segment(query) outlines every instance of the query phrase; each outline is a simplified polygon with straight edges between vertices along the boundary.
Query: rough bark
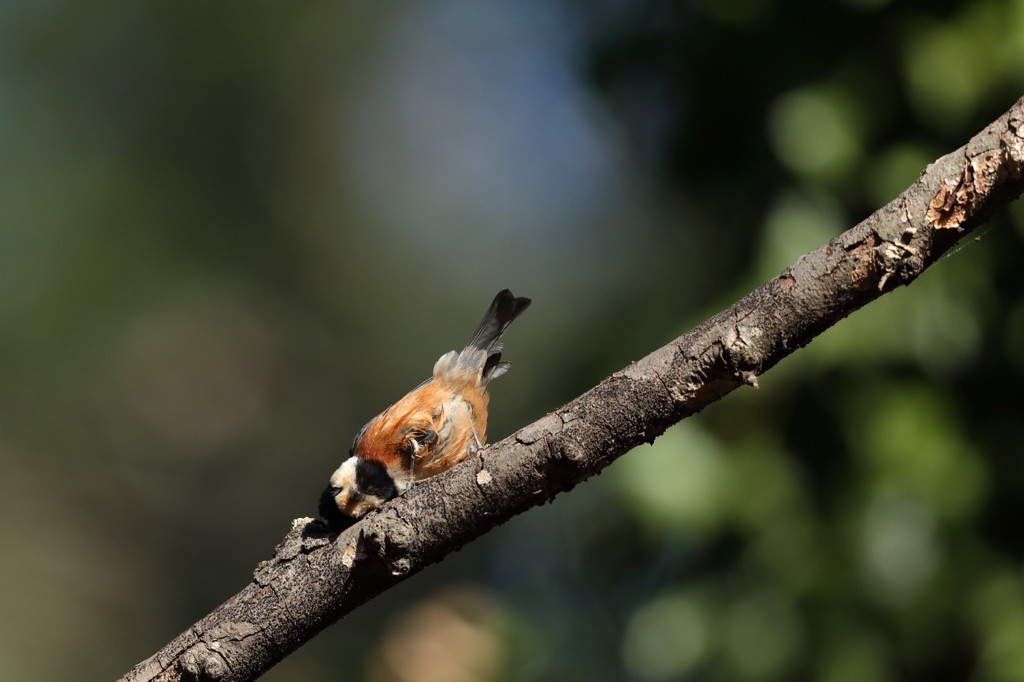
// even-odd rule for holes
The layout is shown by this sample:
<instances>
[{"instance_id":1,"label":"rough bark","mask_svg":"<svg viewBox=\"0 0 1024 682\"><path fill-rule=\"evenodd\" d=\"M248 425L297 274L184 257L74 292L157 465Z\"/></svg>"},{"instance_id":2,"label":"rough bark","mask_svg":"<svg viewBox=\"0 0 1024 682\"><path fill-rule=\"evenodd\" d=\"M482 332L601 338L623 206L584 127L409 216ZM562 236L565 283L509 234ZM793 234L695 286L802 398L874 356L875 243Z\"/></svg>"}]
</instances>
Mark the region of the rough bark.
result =
<instances>
[{"instance_id":1,"label":"rough bark","mask_svg":"<svg viewBox=\"0 0 1024 682\"><path fill-rule=\"evenodd\" d=\"M298 519L271 558L258 566L251 581L240 592L121 678L125 681L214 680L224 682L252 680L348 612L511 517L574 487L638 444L651 441L669 427L740 386L756 385L759 376L843 317L898 286L908 284L957 241L1024 190L1024 98L964 146L929 165L911 187L855 227L798 260L777 277L686 334L600 382L596 387L453 469L427 481L336 537L326 534L312 519Z\"/></svg>"}]
</instances>

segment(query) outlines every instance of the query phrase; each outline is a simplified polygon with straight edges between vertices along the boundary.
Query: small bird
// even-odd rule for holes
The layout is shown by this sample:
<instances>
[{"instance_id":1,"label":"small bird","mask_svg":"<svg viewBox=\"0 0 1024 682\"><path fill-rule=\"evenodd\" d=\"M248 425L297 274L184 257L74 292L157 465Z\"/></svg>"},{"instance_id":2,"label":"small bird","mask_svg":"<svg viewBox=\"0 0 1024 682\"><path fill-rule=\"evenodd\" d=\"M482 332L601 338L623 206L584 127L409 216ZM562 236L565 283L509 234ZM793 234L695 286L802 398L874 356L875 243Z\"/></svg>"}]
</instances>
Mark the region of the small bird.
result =
<instances>
[{"instance_id":1,"label":"small bird","mask_svg":"<svg viewBox=\"0 0 1024 682\"><path fill-rule=\"evenodd\" d=\"M507 288L497 294L473 335L461 351L449 351L438 359L429 378L363 426L351 444L350 455L333 474L320 499L319 515L334 530L344 529L369 512L412 487L415 482L445 471L482 448L485 442L489 398L486 389L489 382L507 371L510 363L501 361L502 344L498 342L506 329L531 303L531 298L515 297Z\"/></svg>"}]
</instances>

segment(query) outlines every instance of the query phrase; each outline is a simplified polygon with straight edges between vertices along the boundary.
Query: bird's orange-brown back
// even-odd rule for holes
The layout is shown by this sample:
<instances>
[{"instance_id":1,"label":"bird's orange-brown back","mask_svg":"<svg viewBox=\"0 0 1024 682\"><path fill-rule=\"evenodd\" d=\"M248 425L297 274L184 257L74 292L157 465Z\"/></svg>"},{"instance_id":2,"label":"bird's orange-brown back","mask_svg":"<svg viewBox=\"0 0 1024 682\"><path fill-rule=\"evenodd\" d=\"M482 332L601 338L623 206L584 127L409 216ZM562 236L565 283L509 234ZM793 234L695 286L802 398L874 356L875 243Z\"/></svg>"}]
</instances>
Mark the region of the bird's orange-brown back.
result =
<instances>
[{"instance_id":1,"label":"bird's orange-brown back","mask_svg":"<svg viewBox=\"0 0 1024 682\"><path fill-rule=\"evenodd\" d=\"M488 396L485 387L471 382L454 383L439 377L434 377L395 403L367 425L356 446L353 454L371 460L380 461L400 479L407 478L412 457L415 481L442 472L466 458L473 448L486 442Z\"/></svg>"}]
</instances>

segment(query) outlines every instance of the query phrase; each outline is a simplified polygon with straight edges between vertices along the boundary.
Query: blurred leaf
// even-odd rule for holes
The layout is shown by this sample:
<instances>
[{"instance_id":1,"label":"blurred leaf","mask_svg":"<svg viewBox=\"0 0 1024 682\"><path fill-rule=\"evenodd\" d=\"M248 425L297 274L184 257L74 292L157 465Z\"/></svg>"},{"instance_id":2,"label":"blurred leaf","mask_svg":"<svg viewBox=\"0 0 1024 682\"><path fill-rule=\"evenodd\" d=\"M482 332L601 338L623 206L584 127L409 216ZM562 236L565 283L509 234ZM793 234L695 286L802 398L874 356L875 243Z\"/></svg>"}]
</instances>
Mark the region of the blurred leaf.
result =
<instances>
[{"instance_id":1,"label":"blurred leaf","mask_svg":"<svg viewBox=\"0 0 1024 682\"><path fill-rule=\"evenodd\" d=\"M1024 593L1018 568L1011 571L995 570L981 583L973 596L973 614L981 632L981 658L982 674L979 679L1000 681L1007 680L1016 680L1024 678L1024 652L1019 643L1024 640Z\"/></svg>"},{"instance_id":2,"label":"blurred leaf","mask_svg":"<svg viewBox=\"0 0 1024 682\"><path fill-rule=\"evenodd\" d=\"M716 440L691 422L683 422L669 429L648 448L643 446L622 458L615 468L615 480L630 507L641 522L655 531L691 529L697 531L712 531L721 521L728 502L728 474Z\"/></svg>"},{"instance_id":3,"label":"blurred leaf","mask_svg":"<svg viewBox=\"0 0 1024 682\"><path fill-rule=\"evenodd\" d=\"M888 652L883 642L875 634L846 631L834 639L829 650L824 653L819 674L815 677L822 682L889 682L897 678L886 662Z\"/></svg>"},{"instance_id":4,"label":"blurred leaf","mask_svg":"<svg viewBox=\"0 0 1024 682\"><path fill-rule=\"evenodd\" d=\"M798 614L785 597L771 593L740 594L725 614L726 650L730 679L754 680L787 679L796 663L802 646L802 636Z\"/></svg>"},{"instance_id":5,"label":"blurred leaf","mask_svg":"<svg viewBox=\"0 0 1024 682\"><path fill-rule=\"evenodd\" d=\"M796 173L814 177L834 179L843 176L858 161L862 143L859 123L855 116L856 110L852 102L845 101L845 93L823 88L806 88L784 94L774 103L769 119L769 133L774 149L780 160Z\"/></svg>"},{"instance_id":6,"label":"blurred leaf","mask_svg":"<svg viewBox=\"0 0 1024 682\"><path fill-rule=\"evenodd\" d=\"M929 512L949 519L966 519L974 515L986 491L986 472L973 446L963 439L963 431L950 404L929 387L897 384L884 393L868 397L858 408L863 421L851 425L851 442L866 467L870 486L900 495L906 495L926 506Z\"/></svg>"},{"instance_id":7,"label":"blurred leaf","mask_svg":"<svg viewBox=\"0 0 1024 682\"><path fill-rule=\"evenodd\" d=\"M708 651L711 635L708 617L699 600L684 592L675 592L661 595L637 609L628 623L623 644L623 655L627 665L634 675L647 680L674 680L687 675L699 664Z\"/></svg>"}]
</instances>

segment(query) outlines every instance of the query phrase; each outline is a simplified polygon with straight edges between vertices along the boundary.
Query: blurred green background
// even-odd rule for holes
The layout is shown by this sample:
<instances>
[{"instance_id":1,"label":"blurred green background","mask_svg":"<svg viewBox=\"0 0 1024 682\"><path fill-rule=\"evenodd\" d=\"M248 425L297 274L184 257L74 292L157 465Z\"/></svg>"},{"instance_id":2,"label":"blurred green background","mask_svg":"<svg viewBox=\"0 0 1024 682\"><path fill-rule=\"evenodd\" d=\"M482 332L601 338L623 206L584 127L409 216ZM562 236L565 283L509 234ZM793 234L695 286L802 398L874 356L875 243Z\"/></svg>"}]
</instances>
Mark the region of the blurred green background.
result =
<instances>
[{"instance_id":1,"label":"blurred green background","mask_svg":"<svg viewBox=\"0 0 1024 682\"><path fill-rule=\"evenodd\" d=\"M240 589L297 517L313 515L320 490L361 424L427 375L437 355L462 343L496 291L507 286L535 303L505 338L514 369L492 387L492 442L543 415L723 307L894 197L933 159L956 148L1024 94L1024 1L740 0L557 2L72 2L0 2L0 506L0 680L112 680ZM615 463L601 476L511 522L357 611L271 670L271 681L714 680L881 682L900 680L1024 680L1024 490L1022 394L1024 387L1024 212L1015 206L919 279L842 322L760 380Z\"/></svg>"}]
</instances>

